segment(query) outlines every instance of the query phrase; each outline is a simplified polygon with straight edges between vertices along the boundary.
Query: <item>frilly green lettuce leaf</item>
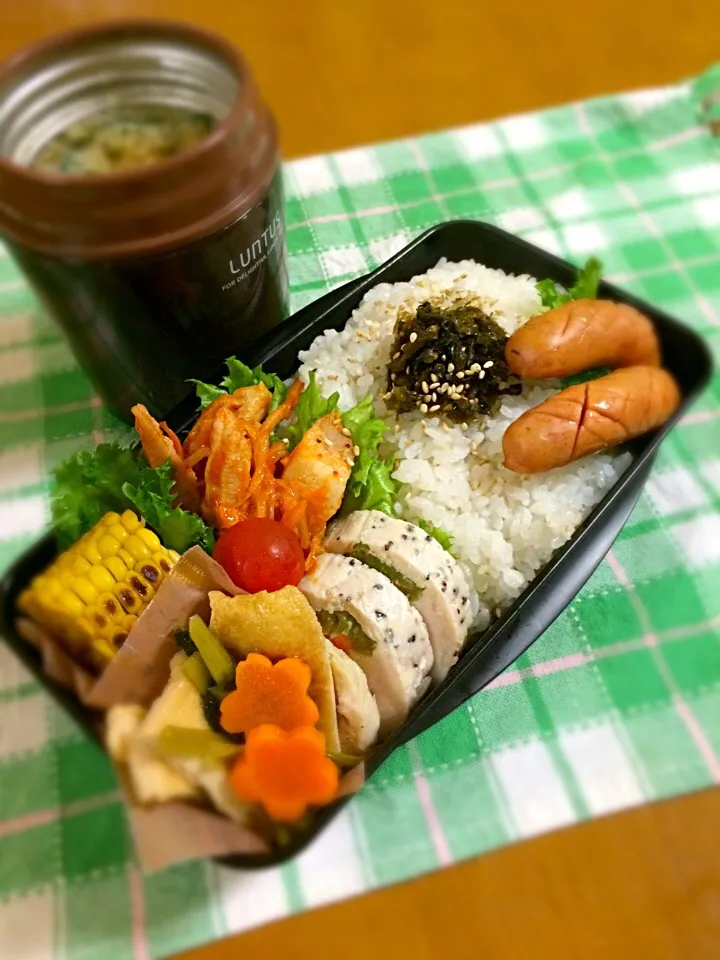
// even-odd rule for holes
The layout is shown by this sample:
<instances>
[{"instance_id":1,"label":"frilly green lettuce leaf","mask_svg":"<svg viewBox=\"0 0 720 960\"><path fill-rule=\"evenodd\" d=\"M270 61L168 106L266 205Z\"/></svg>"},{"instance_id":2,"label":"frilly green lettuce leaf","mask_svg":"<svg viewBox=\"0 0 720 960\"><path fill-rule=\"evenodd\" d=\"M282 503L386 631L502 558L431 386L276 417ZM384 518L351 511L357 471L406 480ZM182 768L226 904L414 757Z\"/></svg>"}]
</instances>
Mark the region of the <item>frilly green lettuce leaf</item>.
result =
<instances>
[{"instance_id":1,"label":"frilly green lettuce leaf","mask_svg":"<svg viewBox=\"0 0 720 960\"><path fill-rule=\"evenodd\" d=\"M169 460L158 468L146 466L142 469L137 485L126 481L122 487L122 492L160 538L163 544L168 548L182 553L193 545L199 545L211 554L214 546L214 536L210 527L196 514L173 505L172 487L174 482L172 467Z\"/></svg>"}]
</instances>

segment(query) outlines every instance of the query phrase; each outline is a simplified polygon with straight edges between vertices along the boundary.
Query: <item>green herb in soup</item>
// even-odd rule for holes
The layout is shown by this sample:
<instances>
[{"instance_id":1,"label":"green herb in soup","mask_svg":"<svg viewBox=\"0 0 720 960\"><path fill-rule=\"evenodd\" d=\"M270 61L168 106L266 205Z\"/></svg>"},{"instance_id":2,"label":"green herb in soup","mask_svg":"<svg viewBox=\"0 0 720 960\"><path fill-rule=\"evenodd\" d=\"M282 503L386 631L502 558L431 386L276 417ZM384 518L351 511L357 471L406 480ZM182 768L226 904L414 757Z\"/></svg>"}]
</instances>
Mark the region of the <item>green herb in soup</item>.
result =
<instances>
[{"instance_id":1,"label":"green herb in soup","mask_svg":"<svg viewBox=\"0 0 720 960\"><path fill-rule=\"evenodd\" d=\"M36 169L47 173L82 174L109 174L145 167L182 153L206 137L215 126L215 120L206 114L179 107L156 105L130 105L123 107L104 110L73 124L50 140L39 152L32 165Z\"/></svg>"},{"instance_id":2,"label":"green herb in soup","mask_svg":"<svg viewBox=\"0 0 720 960\"><path fill-rule=\"evenodd\" d=\"M398 318L388 369L387 405L401 413L417 409L424 414L442 414L455 421L466 421L476 416L493 412L501 395L520 393L521 385L511 374L505 362L504 351L507 337L503 329L475 303L459 301L449 306L440 306L427 302L420 304L414 316Z\"/></svg>"}]
</instances>

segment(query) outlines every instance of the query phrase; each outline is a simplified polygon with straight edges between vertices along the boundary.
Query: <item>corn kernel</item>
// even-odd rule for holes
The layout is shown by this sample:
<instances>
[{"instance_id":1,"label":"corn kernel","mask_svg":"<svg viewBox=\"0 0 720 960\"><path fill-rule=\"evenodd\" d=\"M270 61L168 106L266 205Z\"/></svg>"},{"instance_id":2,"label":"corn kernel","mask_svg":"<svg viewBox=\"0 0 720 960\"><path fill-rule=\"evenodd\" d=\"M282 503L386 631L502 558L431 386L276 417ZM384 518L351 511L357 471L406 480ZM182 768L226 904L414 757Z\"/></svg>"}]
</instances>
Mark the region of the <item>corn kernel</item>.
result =
<instances>
[{"instance_id":1,"label":"corn kernel","mask_svg":"<svg viewBox=\"0 0 720 960\"><path fill-rule=\"evenodd\" d=\"M19 595L17 603L19 609L40 622L45 622L46 618L46 611L45 607L42 603L39 596L34 587L28 587Z\"/></svg>"},{"instance_id":2,"label":"corn kernel","mask_svg":"<svg viewBox=\"0 0 720 960\"><path fill-rule=\"evenodd\" d=\"M131 510L126 510L119 519L122 524L130 534L134 533L144 525L144 521L141 521L139 517Z\"/></svg>"},{"instance_id":3,"label":"corn kernel","mask_svg":"<svg viewBox=\"0 0 720 960\"><path fill-rule=\"evenodd\" d=\"M116 653L122 646L127 639L128 633L120 628L117 628L110 638L110 642L113 648L113 652Z\"/></svg>"},{"instance_id":4,"label":"corn kernel","mask_svg":"<svg viewBox=\"0 0 720 960\"><path fill-rule=\"evenodd\" d=\"M99 595L99 591L88 578L74 578L68 585L71 590L87 605L95 603Z\"/></svg>"},{"instance_id":5,"label":"corn kernel","mask_svg":"<svg viewBox=\"0 0 720 960\"><path fill-rule=\"evenodd\" d=\"M117 551L121 548L121 542L109 533L105 533L96 541L101 557L112 556L117 555Z\"/></svg>"},{"instance_id":6,"label":"corn kernel","mask_svg":"<svg viewBox=\"0 0 720 960\"><path fill-rule=\"evenodd\" d=\"M100 594L95 605L112 621L117 623L121 621L124 615L124 611L114 592L111 590ZM113 582L113 587L117 585Z\"/></svg>"},{"instance_id":7,"label":"corn kernel","mask_svg":"<svg viewBox=\"0 0 720 960\"><path fill-rule=\"evenodd\" d=\"M63 589L71 589L76 578L67 567L58 568L57 565L53 567L53 575L63 587Z\"/></svg>"},{"instance_id":8,"label":"corn kernel","mask_svg":"<svg viewBox=\"0 0 720 960\"><path fill-rule=\"evenodd\" d=\"M121 543L129 536L129 531L120 523L115 523L108 528L107 533L112 536Z\"/></svg>"},{"instance_id":9,"label":"corn kernel","mask_svg":"<svg viewBox=\"0 0 720 960\"><path fill-rule=\"evenodd\" d=\"M103 560L103 566L115 581L119 581L124 580L128 572L128 568L126 564L118 555L114 557L105 557ZM107 589L112 589L112 584Z\"/></svg>"},{"instance_id":10,"label":"corn kernel","mask_svg":"<svg viewBox=\"0 0 720 960\"><path fill-rule=\"evenodd\" d=\"M151 552L139 536L133 534L126 539L123 545L123 549L129 553L137 560L143 559L151 557Z\"/></svg>"},{"instance_id":11,"label":"corn kernel","mask_svg":"<svg viewBox=\"0 0 720 960\"><path fill-rule=\"evenodd\" d=\"M78 546L80 555L90 562L92 564L97 564L101 562L101 556L98 549L96 540L92 539L84 543L81 542Z\"/></svg>"},{"instance_id":12,"label":"corn kernel","mask_svg":"<svg viewBox=\"0 0 720 960\"><path fill-rule=\"evenodd\" d=\"M111 642L116 634L120 632L124 632L120 623L109 618L105 618L102 626L98 623L97 629L94 632L94 637L101 637ZM99 614L103 614L103 610L98 610ZM99 608L90 608L94 611Z\"/></svg>"},{"instance_id":13,"label":"corn kernel","mask_svg":"<svg viewBox=\"0 0 720 960\"><path fill-rule=\"evenodd\" d=\"M92 659L96 666L101 670L111 661L117 652L111 641L104 638L98 637L93 639L91 646Z\"/></svg>"},{"instance_id":14,"label":"corn kernel","mask_svg":"<svg viewBox=\"0 0 720 960\"><path fill-rule=\"evenodd\" d=\"M127 639L129 631L123 624L115 624L109 639L114 651L117 652ZM134 618L136 621L137 617Z\"/></svg>"},{"instance_id":15,"label":"corn kernel","mask_svg":"<svg viewBox=\"0 0 720 960\"><path fill-rule=\"evenodd\" d=\"M122 547L117 554L118 558L122 560L125 564L128 569L129 570L133 569L137 558L133 557L134 556Z\"/></svg>"},{"instance_id":16,"label":"corn kernel","mask_svg":"<svg viewBox=\"0 0 720 960\"><path fill-rule=\"evenodd\" d=\"M86 609L86 605L79 597L72 593L64 591L57 599L58 606L66 613L72 616L82 616Z\"/></svg>"},{"instance_id":17,"label":"corn kernel","mask_svg":"<svg viewBox=\"0 0 720 960\"><path fill-rule=\"evenodd\" d=\"M158 587L163 578L163 574L160 568L151 560L140 560L135 564L134 571L138 573L154 588Z\"/></svg>"},{"instance_id":18,"label":"corn kernel","mask_svg":"<svg viewBox=\"0 0 720 960\"><path fill-rule=\"evenodd\" d=\"M162 548L161 542L157 535L152 531L146 528L143 528L137 531L137 535L149 549L151 553L153 553Z\"/></svg>"},{"instance_id":19,"label":"corn kernel","mask_svg":"<svg viewBox=\"0 0 720 960\"><path fill-rule=\"evenodd\" d=\"M161 573L162 579L171 571L173 564L166 552L162 552L157 552L152 555L152 562L157 565Z\"/></svg>"},{"instance_id":20,"label":"corn kernel","mask_svg":"<svg viewBox=\"0 0 720 960\"><path fill-rule=\"evenodd\" d=\"M135 613L141 610L143 606L143 601L139 594L133 589L127 581L116 583L113 589L113 593L127 613Z\"/></svg>"},{"instance_id":21,"label":"corn kernel","mask_svg":"<svg viewBox=\"0 0 720 960\"><path fill-rule=\"evenodd\" d=\"M109 616L98 606L93 605L86 608L85 620L89 623L93 636L102 635L110 626L112 622Z\"/></svg>"},{"instance_id":22,"label":"corn kernel","mask_svg":"<svg viewBox=\"0 0 720 960\"><path fill-rule=\"evenodd\" d=\"M105 592L110 591L115 581L113 576L104 566L93 566L87 576L87 579L96 587L98 591Z\"/></svg>"},{"instance_id":23,"label":"corn kernel","mask_svg":"<svg viewBox=\"0 0 720 960\"><path fill-rule=\"evenodd\" d=\"M72 575L77 577L86 576L93 568L91 563L86 559L78 554L73 556L70 568Z\"/></svg>"},{"instance_id":24,"label":"corn kernel","mask_svg":"<svg viewBox=\"0 0 720 960\"><path fill-rule=\"evenodd\" d=\"M126 582L137 592L142 599L144 606L148 604L155 594L155 590L151 583L140 573L133 571L128 574Z\"/></svg>"},{"instance_id":25,"label":"corn kernel","mask_svg":"<svg viewBox=\"0 0 720 960\"><path fill-rule=\"evenodd\" d=\"M57 571L62 571L71 567L74 559L71 551L59 555L52 567Z\"/></svg>"},{"instance_id":26,"label":"corn kernel","mask_svg":"<svg viewBox=\"0 0 720 960\"><path fill-rule=\"evenodd\" d=\"M49 571L37 585L39 590L44 593L48 600L55 600L61 596L65 591L61 581L52 573Z\"/></svg>"},{"instance_id":27,"label":"corn kernel","mask_svg":"<svg viewBox=\"0 0 720 960\"><path fill-rule=\"evenodd\" d=\"M108 527L121 521L121 517L118 513L113 511L108 511L102 518L97 526Z\"/></svg>"}]
</instances>

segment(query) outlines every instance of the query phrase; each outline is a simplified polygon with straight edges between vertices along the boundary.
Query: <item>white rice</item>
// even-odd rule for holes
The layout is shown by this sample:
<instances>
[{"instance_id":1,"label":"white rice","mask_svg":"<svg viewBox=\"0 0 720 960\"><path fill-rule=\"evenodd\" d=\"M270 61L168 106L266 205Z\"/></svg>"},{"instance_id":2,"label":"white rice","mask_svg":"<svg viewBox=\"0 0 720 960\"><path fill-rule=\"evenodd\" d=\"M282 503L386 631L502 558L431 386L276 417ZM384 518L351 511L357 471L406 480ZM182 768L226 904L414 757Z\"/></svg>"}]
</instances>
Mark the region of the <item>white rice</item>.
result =
<instances>
[{"instance_id":1,"label":"white rice","mask_svg":"<svg viewBox=\"0 0 720 960\"><path fill-rule=\"evenodd\" d=\"M455 264L442 259L434 268L406 283L380 284L369 291L342 331L326 331L300 357L302 379L315 369L322 393L340 392L340 409L349 409L370 392L376 411L390 426L381 452L396 456L395 478L404 484L400 498L401 515L409 520L422 518L446 530L454 539L453 552L466 566L480 596L491 610L503 607L520 594L539 569L568 538L630 463L630 455L599 454L544 474L523 477L504 468L501 439L507 426L528 408L537 405L558 389L557 382L527 383L521 396L504 398L496 416L480 418L464 427L446 420L416 412L401 414L388 410L382 397L387 388L387 369L396 318L401 311L413 311L425 300L448 302L470 295L510 334L541 309L534 277L514 277L467 260Z\"/></svg>"}]
</instances>

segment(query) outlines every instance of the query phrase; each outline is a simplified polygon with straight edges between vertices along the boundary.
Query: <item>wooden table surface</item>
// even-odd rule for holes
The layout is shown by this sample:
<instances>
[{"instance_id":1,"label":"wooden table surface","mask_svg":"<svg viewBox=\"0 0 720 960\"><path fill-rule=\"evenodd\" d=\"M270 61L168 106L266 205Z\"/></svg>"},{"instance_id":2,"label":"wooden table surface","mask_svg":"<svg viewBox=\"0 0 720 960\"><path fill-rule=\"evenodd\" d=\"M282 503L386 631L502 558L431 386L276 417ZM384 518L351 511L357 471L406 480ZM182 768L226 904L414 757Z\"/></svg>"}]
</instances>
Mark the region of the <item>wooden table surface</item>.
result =
<instances>
[{"instance_id":1,"label":"wooden table surface","mask_svg":"<svg viewBox=\"0 0 720 960\"><path fill-rule=\"evenodd\" d=\"M667 83L701 71L718 57L717 0L655 0L650 7L614 0L583 6L569 0L548 0L541 4L468 0L275 0L269 3L228 0L25 0L11 5L5 0L0 35L0 56L37 38L72 25L115 17L147 15L184 18L220 30L243 48L279 121L285 156L289 157L456 125L623 89ZM286 960L412 956L416 960L469 957L589 960L608 957L638 960L709 960L720 955L720 792L709 791L596 821L511 847L409 883L300 916L188 954L184 960L279 958Z\"/></svg>"}]
</instances>

